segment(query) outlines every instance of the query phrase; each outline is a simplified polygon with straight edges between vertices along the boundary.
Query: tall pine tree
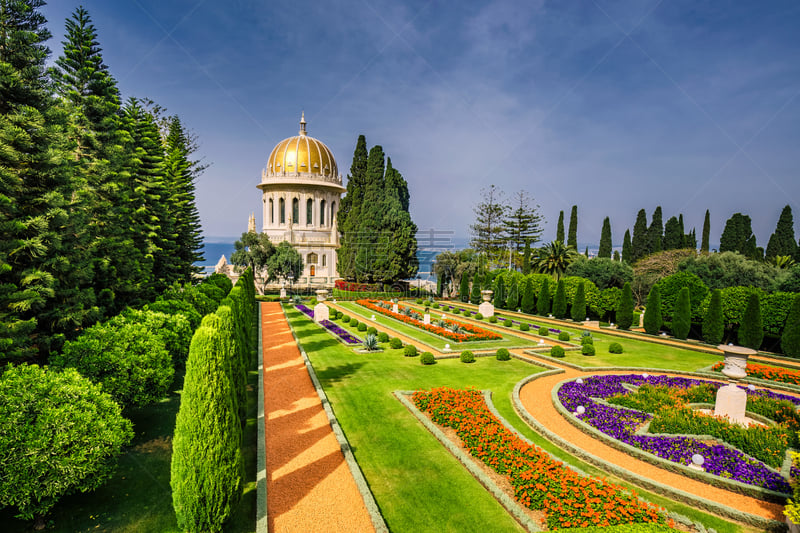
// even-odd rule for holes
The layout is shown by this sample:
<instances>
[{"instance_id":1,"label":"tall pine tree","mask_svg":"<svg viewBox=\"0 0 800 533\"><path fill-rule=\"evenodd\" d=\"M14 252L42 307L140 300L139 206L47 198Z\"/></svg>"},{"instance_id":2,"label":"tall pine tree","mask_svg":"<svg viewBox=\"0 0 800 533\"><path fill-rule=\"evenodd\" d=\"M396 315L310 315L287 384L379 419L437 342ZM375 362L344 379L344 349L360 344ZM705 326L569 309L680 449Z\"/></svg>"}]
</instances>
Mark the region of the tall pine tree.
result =
<instances>
[{"instance_id":1,"label":"tall pine tree","mask_svg":"<svg viewBox=\"0 0 800 533\"><path fill-rule=\"evenodd\" d=\"M527 244L534 244L539 241L543 230L541 226L542 218L538 212L539 206L533 204L533 199L526 191L522 190L515 193L505 219L502 223L508 244L518 253Z\"/></svg>"}]
</instances>

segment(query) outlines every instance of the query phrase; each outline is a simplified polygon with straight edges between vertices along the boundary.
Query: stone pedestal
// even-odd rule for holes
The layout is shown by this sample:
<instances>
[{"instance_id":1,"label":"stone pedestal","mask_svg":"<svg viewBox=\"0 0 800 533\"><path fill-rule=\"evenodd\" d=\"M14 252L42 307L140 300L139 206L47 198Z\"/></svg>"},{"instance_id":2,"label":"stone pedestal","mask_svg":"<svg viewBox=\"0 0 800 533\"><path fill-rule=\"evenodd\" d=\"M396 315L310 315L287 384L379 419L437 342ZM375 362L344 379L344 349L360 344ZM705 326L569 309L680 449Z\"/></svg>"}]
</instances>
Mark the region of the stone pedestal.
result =
<instances>
[{"instance_id":1,"label":"stone pedestal","mask_svg":"<svg viewBox=\"0 0 800 533\"><path fill-rule=\"evenodd\" d=\"M392 311L395 313L399 313L398 305L397 303L393 303L392 306Z\"/></svg>"},{"instance_id":2,"label":"stone pedestal","mask_svg":"<svg viewBox=\"0 0 800 533\"><path fill-rule=\"evenodd\" d=\"M644 326L644 312L643 310L639 316L639 328L643 328Z\"/></svg>"},{"instance_id":3,"label":"stone pedestal","mask_svg":"<svg viewBox=\"0 0 800 533\"><path fill-rule=\"evenodd\" d=\"M285 288L281 288L280 293L280 298L283 299L287 297L286 289Z\"/></svg>"},{"instance_id":4,"label":"stone pedestal","mask_svg":"<svg viewBox=\"0 0 800 533\"><path fill-rule=\"evenodd\" d=\"M329 320L329 309L327 305L321 302L313 308L314 314L314 321L318 323L324 320Z\"/></svg>"},{"instance_id":5,"label":"stone pedestal","mask_svg":"<svg viewBox=\"0 0 800 533\"><path fill-rule=\"evenodd\" d=\"M483 302L479 306L478 311L485 319L494 315L494 307L491 301L493 295L493 291L489 290L482 290L481 294Z\"/></svg>"},{"instance_id":6,"label":"stone pedestal","mask_svg":"<svg viewBox=\"0 0 800 533\"><path fill-rule=\"evenodd\" d=\"M714 416L721 417L728 417L732 423L746 424L745 409L746 411L747 396L746 392L734 384L730 384L719 389L717 394L714 412Z\"/></svg>"},{"instance_id":7,"label":"stone pedestal","mask_svg":"<svg viewBox=\"0 0 800 533\"><path fill-rule=\"evenodd\" d=\"M431 322L431 318L429 313L425 313L423 317L423 322L425 325L429 325Z\"/></svg>"}]
</instances>

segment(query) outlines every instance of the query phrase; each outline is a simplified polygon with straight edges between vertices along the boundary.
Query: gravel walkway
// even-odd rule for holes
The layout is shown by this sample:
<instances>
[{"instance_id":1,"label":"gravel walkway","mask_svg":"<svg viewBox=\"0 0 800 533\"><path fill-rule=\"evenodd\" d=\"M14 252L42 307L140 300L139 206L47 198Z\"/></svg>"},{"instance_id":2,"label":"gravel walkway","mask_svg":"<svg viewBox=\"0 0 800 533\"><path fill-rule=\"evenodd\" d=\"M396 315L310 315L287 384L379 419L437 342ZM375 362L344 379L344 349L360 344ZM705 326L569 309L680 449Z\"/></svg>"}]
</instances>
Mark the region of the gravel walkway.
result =
<instances>
[{"instance_id":1,"label":"gravel walkway","mask_svg":"<svg viewBox=\"0 0 800 533\"><path fill-rule=\"evenodd\" d=\"M267 479L267 505L268 527L270 532L304 532L317 531L349 533L375 531L366 506L345 460L305 366L279 303L261 303L264 381L265 443Z\"/></svg>"}]
</instances>

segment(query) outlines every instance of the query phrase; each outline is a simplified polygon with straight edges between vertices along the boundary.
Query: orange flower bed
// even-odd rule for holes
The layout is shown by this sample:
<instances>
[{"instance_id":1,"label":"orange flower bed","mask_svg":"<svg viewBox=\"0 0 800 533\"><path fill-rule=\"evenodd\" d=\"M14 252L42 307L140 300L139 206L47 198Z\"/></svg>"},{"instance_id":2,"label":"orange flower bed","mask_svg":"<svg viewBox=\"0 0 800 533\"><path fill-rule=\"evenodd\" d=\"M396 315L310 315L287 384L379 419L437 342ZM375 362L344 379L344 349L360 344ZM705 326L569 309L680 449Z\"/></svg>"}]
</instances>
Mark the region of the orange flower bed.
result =
<instances>
[{"instance_id":1,"label":"orange flower bed","mask_svg":"<svg viewBox=\"0 0 800 533\"><path fill-rule=\"evenodd\" d=\"M554 459L541 449L524 441L505 427L489 410L480 391L439 388L429 391L416 391L412 398L414 404L437 424L454 429L472 455L508 479L514 490L517 501L531 509L542 510L546 513L548 528L555 529L651 522L664 523L663 509L639 500L636 494L600 479L580 475Z\"/></svg>"},{"instance_id":2,"label":"orange flower bed","mask_svg":"<svg viewBox=\"0 0 800 533\"><path fill-rule=\"evenodd\" d=\"M421 321L400 313L394 313L391 309L387 309L378 305L379 300L357 300L356 303L365 307L371 310L393 318L400 321L457 342L488 340L499 340L503 337L496 333L478 327L470 324L447 320L446 324L456 324L469 333L457 333L445 328L437 326L433 324L425 324ZM405 309L405 306L398 304L398 309Z\"/></svg>"},{"instance_id":3,"label":"orange flower bed","mask_svg":"<svg viewBox=\"0 0 800 533\"><path fill-rule=\"evenodd\" d=\"M800 371L795 371L784 368L770 366L751 363L748 363L746 369L747 375L757 378L798 385L800 385ZM718 362L711 369L715 371L721 371L724 366L724 362Z\"/></svg>"}]
</instances>

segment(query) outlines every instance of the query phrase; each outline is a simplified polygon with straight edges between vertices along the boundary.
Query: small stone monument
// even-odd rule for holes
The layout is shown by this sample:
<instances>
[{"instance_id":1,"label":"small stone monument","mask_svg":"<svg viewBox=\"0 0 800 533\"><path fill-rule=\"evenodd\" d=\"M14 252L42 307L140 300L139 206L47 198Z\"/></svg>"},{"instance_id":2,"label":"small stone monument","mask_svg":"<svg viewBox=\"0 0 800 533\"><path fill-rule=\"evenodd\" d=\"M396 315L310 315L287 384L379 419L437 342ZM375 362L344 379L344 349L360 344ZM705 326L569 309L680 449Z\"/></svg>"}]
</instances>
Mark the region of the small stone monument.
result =
<instances>
[{"instance_id":1,"label":"small stone monument","mask_svg":"<svg viewBox=\"0 0 800 533\"><path fill-rule=\"evenodd\" d=\"M644 326L644 311L642 311L639 316L639 328L643 328Z\"/></svg>"},{"instance_id":2,"label":"small stone monument","mask_svg":"<svg viewBox=\"0 0 800 533\"><path fill-rule=\"evenodd\" d=\"M429 325L431 322L431 320L430 313L426 311L423 316L423 322L425 325Z\"/></svg>"},{"instance_id":3,"label":"small stone monument","mask_svg":"<svg viewBox=\"0 0 800 533\"><path fill-rule=\"evenodd\" d=\"M746 377L746 367L748 357L757 353L754 349L730 345L719 345L718 348L723 351L725 358L722 373L729 378L729 384L719 389L716 398L714 416L721 417L728 417L732 423L747 424L745 415L747 396L746 392L737 386L736 382L740 379Z\"/></svg>"},{"instance_id":4,"label":"small stone monument","mask_svg":"<svg viewBox=\"0 0 800 533\"><path fill-rule=\"evenodd\" d=\"M327 297L328 293L327 289L319 289L315 291L318 303L314 306L314 320L318 323L324 320L329 320L329 310L328 306L324 303Z\"/></svg>"},{"instance_id":5,"label":"small stone monument","mask_svg":"<svg viewBox=\"0 0 800 533\"><path fill-rule=\"evenodd\" d=\"M485 319L494 315L494 307L491 301L493 294L493 290L482 290L481 294L483 301L479 306L478 311Z\"/></svg>"},{"instance_id":6,"label":"small stone monument","mask_svg":"<svg viewBox=\"0 0 800 533\"><path fill-rule=\"evenodd\" d=\"M392 299L392 309L393 313L399 313L399 311L397 299Z\"/></svg>"}]
</instances>

